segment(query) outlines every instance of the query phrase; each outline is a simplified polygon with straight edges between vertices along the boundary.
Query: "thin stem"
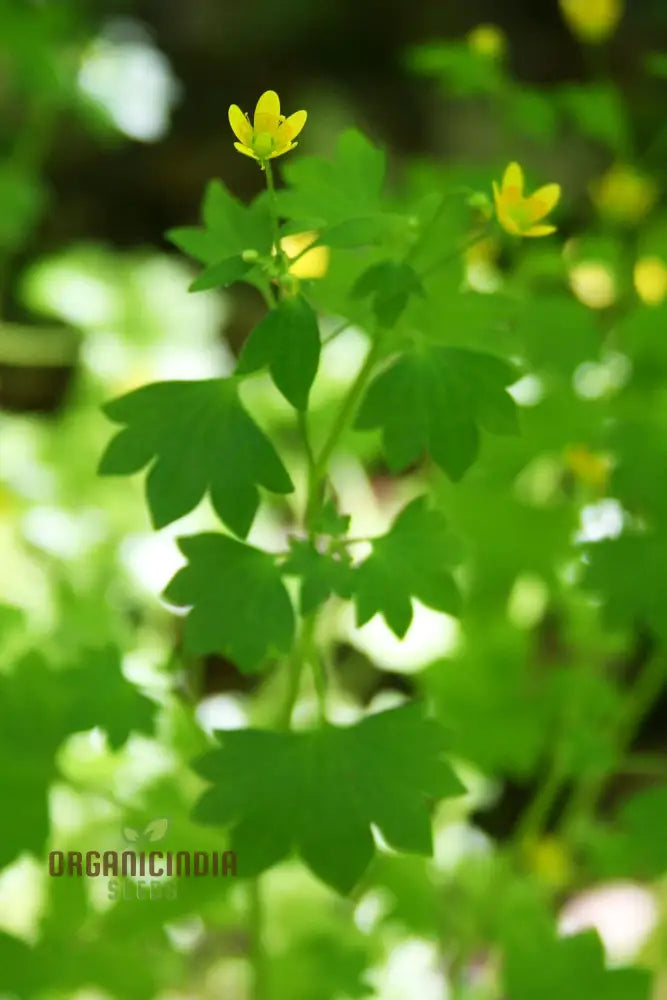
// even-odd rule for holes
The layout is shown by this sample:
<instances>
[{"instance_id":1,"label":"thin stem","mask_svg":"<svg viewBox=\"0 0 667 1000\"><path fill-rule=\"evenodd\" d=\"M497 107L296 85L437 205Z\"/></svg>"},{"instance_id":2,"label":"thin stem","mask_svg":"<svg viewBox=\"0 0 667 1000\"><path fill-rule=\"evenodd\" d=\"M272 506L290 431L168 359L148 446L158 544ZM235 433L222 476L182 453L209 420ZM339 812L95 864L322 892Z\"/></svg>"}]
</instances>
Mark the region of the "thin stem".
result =
<instances>
[{"instance_id":1,"label":"thin stem","mask_svg":"<svg viewBox=\"0 0 667 1000\"><path fill-rule=\"evenodd\" d=\"M277 726L279 730L286 731L290 730L293 711L297 700L303 671L304 659L301 643L297 642L287 661L288 667L287 684L283 701L278 715Z\"/></svg>"},{"instance_id":2,"label":"thin stem","mask_svg":"<svg viewBox=\"0 0 667 1000\"><path fill-rule=\"evenodd\" d=\"M10 164L19 172L32 177L37 176L48 153L57 118L57 108L51 104L37 104L28 109L22 130L18 133L14 146L9 155ZM12 262L16 251L4 249L0 251L0 312L4 311Z\"/></svg>"},{"instance_id":3,"label":"thin stem","mask_svg":"<svg viewBox=\"0 0 667 1000\"><path fill-rule=\"evenodd\" d=\"M514 837L515 844L519 848L540 836L547 822L563 783L563 770L561 764L560 754L557 750L553 757L545 780L539 787L537 792L519 821L515 830Z\"/></svg>"},{"instance_id":4,"label":"thin stem","mask_svg":"<svg viewBox=\"0 0 667 1000\"><path fill-rule=\"evenodd\" d=\"M322 346L325 346L334 340L348 328L350 324L349 320L344 320L329 334L324 338L322 342Z\"/></svg>"},{"instance_id":5,"label":"thin stem","mask_svg":"<svg viewBox=\"0 0 667 1000\"><path fill-rule=\"evenodd\" d=\"M262 287L256 286L260 292L269 311L277 306L277 300L273 290L270 284L266 287Z\"/></svg>"},{"instance_id":6,"label":"thin stem","mask_svg":"<svg viewBox=\"0 0 667 1000\"><path fill-rule=\"evenodd\" d=\"M326 708L327 680L324 665L320 656L315 639L315 632L317 620L317 612L313 612L306 620L304 624L304 638L303 642L305 659L310 663L318 702L320 722L327 722Z\"/></svg>"},{"instance_id":7,"label":"thin stem","mask_svg":"<svg viewBox=\"0 0 667 1000\"><path fill-rule=\"evenodd\" d=\"M269 199L274 236L274 242L276 253L279 253L279 246L280 242L279 237L278 211L276 197L276 193L271 163L268 159L264 164L265 174Z\"/></svg>"},{"instance_id":8,"label":"thin stem","mask_svg":"<svg viewBox=\"0 0 667 1000\"><path fill-rule=\"evenodd\" d=\"M419 275L423 278L430 276L433 272L438 270L443 266L456 259L483 239L488 233L489 228L487 224L482 228L473 233L455 249L435 262Z\"/></svg>"},{"instance_id":9,"label":"thin stem","mask_svg":"<svg viewBox=\"0 0 667 1000\"><path fill-rule=\"evenodd\" d=\"M630 754L623 759L618 768L618 772L627 775L653 776L658 777L667 778L667 761L663 756L648 754Z\"/></svg>"},{"instance_id":10,"label":"thin stem","mask_svg":"<svg viewBox=\"0 0 667 1000\"><path fill-rule=\"evenodd\" d=\"M633 740L641 723L664 688L667 677L667 669L662 655L656 654L648 659L634 687L627 697L618 724L616 744L621 759ZM593 815L612 773L610 769L603 773L584 778L576 788L562 822L562 829L565 835L571 834L585 818Z\"/></svg>"},{"instance_id":11,"label":"thin stem","mask_svg":"<svg viewBox=\"0 0 667 1000\"><path fill-rule=\"evenodd\" d=\"M467 187L461 187L443 193L439 203L435 211L429 220L424 225L418 238L409 250L405 258L406 263L411 262L422 248L428 236L441 217L444 210L449 201L454 197L474 194L474 189Z\"/></svg>"},{"instance_id":12,"label":"thin stem","mask_svg":"<svg viewBox=\"0 0 667 1000\"><path fill-rule=\"evenodd\" d=\"M302 441L307 461L310 477L315 464L315 458L310 438L308 423L307 413L302 411L297 411L297 422L299 431Z\"/></svg>"},{"instance_id":13,"label":"thin stem","mask_svg":"<svg viewBox=\"0 0 667 1000\"><path fill-rule=\"evenodd\" d=\"M264 910L259 876L249 881L248 886L248 924L250 935L250 951L249 956L252 976L251 993L253 1000L268 1000L269 993L268 988L266 953L263 939L264 917Z\"/></svg>"},{"instance_id":14,"label":"thin stem","mask_svg":"<svg viewBox=\"0 0 667 1000\"><path fill-rule=\"evenodd\" d=\"M322 245L319 241L319 236L306 245L294 256L288 258L289 267L291 267L297 262L306 254L317 247Z\"/></svg>"},{"instance_id":15,"label":"thin stem","mask_svg":"<svg viewBox=\"0 0 667 1000\"><path fill-rule=\"evenodd\" d=\"M341 437L352 418L370 375L377 361L380 349L381 337L377 336L370 348L365 360L356 377L336 416L320 453L315 462L310 486L306 518L309 522L318 510L321 502L321 489L326 473L328 463Z\"/></svg>"}]
</instances>

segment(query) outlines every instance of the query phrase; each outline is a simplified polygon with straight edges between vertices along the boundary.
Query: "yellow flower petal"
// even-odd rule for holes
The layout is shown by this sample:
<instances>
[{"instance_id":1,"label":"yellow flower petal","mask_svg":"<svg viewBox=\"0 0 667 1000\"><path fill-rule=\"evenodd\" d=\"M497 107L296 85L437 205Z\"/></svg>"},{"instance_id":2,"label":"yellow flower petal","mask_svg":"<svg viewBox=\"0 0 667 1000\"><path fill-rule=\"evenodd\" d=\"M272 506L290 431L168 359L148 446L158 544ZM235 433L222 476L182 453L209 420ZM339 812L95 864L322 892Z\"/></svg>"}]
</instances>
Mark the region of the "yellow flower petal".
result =
<instances>
[{"instance_id":1,"label":"yellow flower petal","mask_svg":"<svg viewBox=\"0 0 667 1000\"><path fill-rule=\"evenodd\" d=\"M523 232L522 235L526 237L539 237L549 235L556 231L557 227L552 225L542 224L533 226L528 230Z\"/></svg>"},{"instance_id":2,"label":"yellow flower petal","mask_svg":"<svg viewBox=\"0 0 667 1000\"><path fill-rule=\"evenodd\" d=\"M328 271L330 251L328 247L320 245L312 247L319 237L316 232L309 231L286 236L280 241L280 245L287 258L297 258L294 263L289 263L289 273L298 278L307 279L320 278Z\"/></svg>"},{"instance_id":3,"label":"yellow flower petal","mask_svg":"<svg viewBox=\"0 0 667 1000\"><path fill-rule=\"evenodd\" d=\"M663 302L667 295L667 267L661 258L657 256L644 256L636 262L633 275L635 288L640 299L647 305L656 306Z\"/></svg>"},{"instance_id":4,"label":"yellow flower petal","mask_svg":"<svg viewBox=\"0 0 667 1000\"><path fill-rule=\"evenodd\" d=\"M506 210L504 204L501 203L498 207L497 212L499 222L506 232L512 235L522 235L522 230L515 220Z\"/></svg>"},{"instance_id":5,"label":"yellow flower petal","mask_svg":"<svg viewBox=\"0 0 667 1000\"><path fill-rule=\"evenodd\" d=\"M306 122L307 114L306 110L302 110L294 113L287 118L279 125L276 137L280 145L291 142L302 130Z\"/></svg>"},{"instance_id":6,"label":"yellow flower petal","mask_svg":"<svg viewBox=\"0 0 667 1000\"><path fill-rule=\"evenodd\" d=\"M241 153L252 158L257 159L256 155L252 149L245 145L239 142L235 142L234 147Z\"/></svg>"},{"instance_id":7,"label":"yellow flower petal","mask_svg":"<svg viewBox=\"0 0 667 1000\"><path fill-rule=\"evenodd\" d=\"M278 95L275 91L270 90L263 93L260 97L255 108L254 121L254 127L256 131L270 131L266 127L266 122L275 120L277 129L280 117L280 101Z\"/></svg>"},{"instance_id":8,"label":"yellow flower petal","mask_svg":"<svg viewBox=\"0 0 667 1000\"><path fill-rule=\"evenodd\" d=\"M599 43L608 38L615 30L623 14L624 5L623 0L560 0L560 6L564 17L573 33L583 40L588 42Z\"/></svg>"},{"instance_id":9,"label":"yellow flower petal","mask_svg":"<svg viewBox=\"0 0 667 1000\"><path fill-rule=\"evenodd\" d=\"M553 209L560 199L561 193L561 187L557 184L553 183L541 187L528 198L528 206L532 220L536 222L543 218Z\"/></svg>"},{"instance_id":10,"label":"yellow flower petal","mask_svg":"<svg viewBox=\"0 0 667 1000\"><path fill-rule=\"evenodd\" d=\"M278 156L282 155L287 152L296 147L298 144L297 142L293 142L289 144L272 152L268 158L274 158Z\"/></svg>"},{"instance_id":11,"label":"yellow flower petal","mask_svg":"<svg viewBox=\"0 0 667 1000\"><path fill-rule=\"evenodd\" d=\"M505 195L508 189L516 189L520 198L523 194L524 184L524 177L522 169L517 162L513 162L508 165L505 171L502 181L502 190Z\"/></svg>"},{"instance_id":12,"label":"yellow flower petal","mask_svg":"<svg viewBox=\"0 0 667 1000\"><path fill-rule=\"evenodd\" d=\"M252 140L252 128L247 118L236 104L232 104L229 108L228 114L230 126L237 137L244 145L249 146Z\"/></svg>"}]
</instances>

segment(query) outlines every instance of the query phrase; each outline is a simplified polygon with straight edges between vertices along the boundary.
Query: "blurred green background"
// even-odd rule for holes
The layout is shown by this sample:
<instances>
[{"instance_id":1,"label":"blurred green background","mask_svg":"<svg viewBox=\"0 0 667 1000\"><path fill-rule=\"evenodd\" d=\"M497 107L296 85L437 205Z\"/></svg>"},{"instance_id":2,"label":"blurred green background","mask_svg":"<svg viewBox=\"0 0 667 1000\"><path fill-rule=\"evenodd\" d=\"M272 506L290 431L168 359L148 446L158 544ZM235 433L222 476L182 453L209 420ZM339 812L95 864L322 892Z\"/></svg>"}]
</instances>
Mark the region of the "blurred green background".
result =
<instances>
[{"instance_id":1,"label":"blurred green background","mask_svg":"<svg viewBox=\"0 0 667 1000\"><path fill-rule=\"evenodd\" d=\"M455 757L470 794L437 815L435 861L384 855L353 901L341 901L293 861L266 876L266 948L271 962L271 1000L441 1000L498 1000L498 942L512 951L516 927L541 933L548 914L568 930L597 926L611 964L639 959L665 993L664 843L667 704L659 682L626 733L628 760L621 768L610 735L635 677L660 644L665 571L652 569L645 602L626 596L623 561L601 575L628 612L604 621L576 585L577 544L617 537L629 513L652 524L664 515L667 408L664 402L667 221L662 204L667 168L667 5L661 0L630 2L604 44L589 45L570 28L556 2L294 0L95 2L68 0L0 0L0 997L144 1000L251 1000L247 893L240 883L181 884L177 899L111 900L105 883L47 879L45 850L120 849L124 830L168 817L167 846L219 850L220 836L187 818L201 784L187 767L215 729L268 721L276 678L243 675L222 656L187 662L181 651L181 623L158 598L180 561L174 537L215 524L208 507L158 533L151 532L139 480L97 479L96 466L111 431L99 408L106 399L150 381L223 375L264 308L251 288L190 296L193 269L164 238L166 229L196 223L204 185L216 176L245 201L263 188L259 169L234 151L226 111L231 102L251 111L262 90L276 88L287 110L308 109L309 121L292 156L332 154L339 131L354 125L389 152L389 186L407 199L445 180L484 188L515 158L535 177L563 185L558 238L520 252L495 240L464 262L474 304L444 316L466 328L467 342L511 353L519 340L536 376L523 381L524 437L517 443L489 444L484 472L455 487L437 480L433 489L468 548L471 601L464 625L419 606L407 639L399 643L378 620L358 631L343 611L331 621L337 721L423 693L455 733ZM387 512L410 491L392 482L373 443L351 444L336 479L359 536L384 530ZM530 828L535 834L518 866L504 848L547 782L565 691L568 777ZM329 349L315 404L324 423L359 356L362 333L353 329ZM276 396L258 384L249 393L256 413L296 466L296 444ZM255 543L277 544L284 536L286 511L266 506L253 530ZM512 328L497 319L498 293L521 305ZM568 814L567 801L579 771L592 779ZM599 771L609 780L591 809L585 803ZM609 416L629 429L610 442ZM569 682L576 665L604 665ZM300 719L313 718L313 699L305 695ZM515 1000L546 995L528 984ZM540 952L523 957L528 968L540 965ZM652 797L623 812L646 789ZM639 558L630 585L645 575Z\"/></svg>"}]
</instances>

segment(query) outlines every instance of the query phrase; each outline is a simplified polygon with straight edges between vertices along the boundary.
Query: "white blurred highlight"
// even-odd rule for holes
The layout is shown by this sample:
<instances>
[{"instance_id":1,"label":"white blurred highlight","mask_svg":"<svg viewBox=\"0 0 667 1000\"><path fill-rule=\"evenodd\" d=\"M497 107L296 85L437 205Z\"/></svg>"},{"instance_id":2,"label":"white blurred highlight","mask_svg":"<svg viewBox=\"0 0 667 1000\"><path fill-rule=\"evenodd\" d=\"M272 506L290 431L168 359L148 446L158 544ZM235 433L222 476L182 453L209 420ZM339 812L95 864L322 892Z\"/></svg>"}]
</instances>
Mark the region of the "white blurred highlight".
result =
<instances>
[{"instance_id":1,"label":"white blurred highlight","mask_svg":"<svg viewBox=\"0 0 667 1000\"><path fill-rule=\"evenodd\" d=\"M658 907L655 897L647 889L630 882L620 882L602 885L582 893L569 901L561 912L558 925L560 933L564 936L576 934L592 928L597 931L604 946L608 962L611 966L629 964L635 959L657 924L658 918Z\"/></svg>"},{"instance_id":2,"label":"white blurred highlight","mask_svg":"<svg viewBox=\"0 0 667 1000\"><path fill-rule=\"evenodd\" d=\"M168 131L171 111L178 98L180 89L166 57L153 44L148 34L135 21L111 22L102 35L91 44L85 53L79 71L78 82L82 91L105 110L116 127L128 137L145 142L153 142L162 138Z\"/></svg>"}]
</instances>

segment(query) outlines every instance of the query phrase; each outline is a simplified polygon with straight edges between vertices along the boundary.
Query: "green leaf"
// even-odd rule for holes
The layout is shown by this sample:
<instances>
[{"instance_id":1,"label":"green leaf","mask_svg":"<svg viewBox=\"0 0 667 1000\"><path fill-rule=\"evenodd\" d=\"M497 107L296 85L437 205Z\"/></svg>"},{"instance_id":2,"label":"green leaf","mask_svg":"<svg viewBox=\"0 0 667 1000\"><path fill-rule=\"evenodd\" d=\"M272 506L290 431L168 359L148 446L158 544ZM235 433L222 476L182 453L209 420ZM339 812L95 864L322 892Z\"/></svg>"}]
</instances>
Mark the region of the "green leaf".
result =
<instances>
[{"instance_id":1,"label":"green leaf","mask_svg":"<svg viewBox=\"0 0 667 1000\"><path fill-rule=\"evenodd\" d=\"M667 535L654 533L638 534L627 532L616 538L606 539L588 547L589 562L583 580L584 587L600 594L604 600L605 619L615 624L637 624L652 627L661 638L667 639Z\"/></svg>"},{"instance_id":2,"label":"green leaf","mask_svg":"<svg viewBox=\"0 0 667 1000\"><path fill-rule=\"evenodd\" d=\"M506 103L506 113L509 127L518 130L523 134L544 142L552 140L558 127L558 118L550 95L546 95L536 88L530 88L522 83L521 87L514 88L507 96Z\"/></svg>"},{"instance_id":3,"label":"green leaf","mask_svg":"<svg viewBox=\"0 0 667 1000\"><path fill-rule=\"evenodd\" d=\"M644 59L644 67L649 74L661 79L667 79L667 52L657 51L653 51L645 54Z\"/></svg>"},{"instance_id":4,"label":"green leaf","mask_svg":"<svg viewBox=\"0 0 667 1000\"><path fill-rule=\"evenodd\" d=\"M629 419L618 423L611 429L610 442L616 459L611 480L611 494L621 500L624 507L632 514L664 525L667 521L667 493L661 476L656 476L656 469L667 468L667 433L651 420L635 421Z\"/></svg>"},{"instance_id":5,"label":"green leaf","mask_svg":"<svg viewBox=\"0 0 667 1000\"><path fill-rule=\"evenodd\" d=\"M61 744L70 734L99 726L108 732L111 745L116 748L123 744L132 731L152 732L156 706L122 676L118 654L112 649L85 652L82 666L58 670L50 668L38 654L32 653L20 660L9 674L0 674L0 801L12 804L3 816L3 829L0 841L0 867L12 861L21 851L30 851L38 856L43 852L49 829L48 790L57 775L56 754Z\"/></svg>"},{"instance_id":6,"label":"green leaf","mask_svg":"<svg viewBox=\"0 0 667 1000\"><path fill-rule=\"evenodd\" d=\"M413 47L408 51L407 58L408 68L417 75L439 79L448 91L458 96L493 93L502 86L504 75L501 62L478 53L467 43L434 41Z\"/></svg>"},{"instance_id":7,"label":"green leaf","mask_svg":"<svg viewBox=\"0 0 667 1000\"><path fill-rule=\"evenodd\" d=\"M203 228L195 227L178 227L170 230L166 233L167 239L183 252L200 262L210 264L218 258L220 244L212 233Z\"/></svg>"},{"instance_id":8,"label":"green leaf","mask_svg":"<svg viewBox=\"0 0 667 1000\"><path fill-rule=\"evenodd\" d=\"M459 480L476 458L479 448L479 425L496 434L511 434L517 431L516 407L505 387L516 381L517 373L511 365L492 355L459 348L432 346L421 350L402 354L371 383L362 402L355 425L360 430L381 427L388 465L393 472L401 471L419 460L425 451L454 481Z\"/></svg>"},{"instance_id":9,"label":"green leaf","mask_svg":"<svg viewBox=\"0 0 667 1000\"><path fill-rule=\"evenodd\" d=\"M71 691L70 704L71 720L70 725L73 731L99 727L107 732L110 746L115 750L121 747L133 732L153 733L156 703L141 693L122 673L120 657L112 646L102 649L85 651L83 665L63 673Z\"/></svg>"},{"instance_id":10,"label":"green leaf","mask_svg":"<svg viewBox=\"0 0 667 1000\"><path fill-rule=\"evenodd\" d=\"M393 326L404 310L413 294L424 295L420 280L414 270L407 264L391 261L385 261L373 265L361 275L351 291L352 298L373 297L373 308L379 323L384 326Z\"/></svg>"},{"instance_id":11,"label":"green leaf","mask_svg":"<svg viewBox=\"0 0 667 1000\"><path fill-rule=\"evenodd\" d=\"M43 852L49 829L48 790L56 775L55 755L61 743L71 730L67 718L67 690L58 677L37 655L31 654L19 662L9 675L0 675L0 801L11 804L11 809L4 810L2 836L0 840L0 868L9 863L24 850L39 856Z\"/></svg>"},{"instance_id":12,"label":"green leaf","mask_svg":"<svg viewBox=\"0 0 667 1000\"><path fill-rule=\"evenodd\" d=\"M346 534L349 529L351 517L340 513L332 499L328 499L321 507L312 519L312 528L315 533L333 536L340 536Z\"/></svg>"},{"instance_id":13,"label":"green leaf","mask_svg":"<svg viewBox=\"0 0 667 1000\"><path fill-rule=\"evenodd\" d=\"M309 392L318 369L320 353L320 338L317 318L313 310L302 296L282 300L275 309L271 310L251 333L243 348L237 368L237 375L246 374L268 366L276 387L295 409L303 411L307 409Z\"/></svg>"},{"instance_id":14,"label":"green leaf","mask_svg":"<svg viewBox=\"0 0 667 1000\"><path fill-rule=\"evenodd\" d=\"M667 870L667 840L664 835L667 822L667 786L662 785L639 792L623 803L616 817L614 830L611 835L616 857L620 859L621 863L619 870L621 874L632 874L638 877L651 879L663 877Z\"/></svg>"},{"instance_id":15,"label":"green leaf","mask_svg":"<svg viewBox=\"0 0 667 1000\"><path fill-rule=\"evenodd\" d=\"M370 824L377 825L386 841L398 851L429 855L432 849L429 807L434 800L459 794L464 790L443 757L446 747L443 730L434 722L424 718L419 704L412 704L364 718L359 724L345 728L330 726L307 732L278 732L250 729L216 734L223 747L201 758L196 770L214 784L202 797L195 808L195 818L204 823L231 826L231 845L238 854L239 873L249 878L284 860L294 849L317 876L343 894L349 892L360 879L375 853Z\"/></svg>"},{"instance_id":16,"label":"green leaf","mask_svg":"<svg viewBox=\"0 0 667 1000\"><path fill-rule=\"evenodd\" d=\"M405 221L400 217L384 215L376 215L346 220L326 228L321 233L317 242L335 248L350 248L377 244L394 235L398 229L405 226Z\"/></svg>"},{"instance_id":17,"label":"green leaf","mask_svg":"<svg viewBox=\"0 0 667 1000\"><path fill-rule=\"evenodd\" d=\"M0 167L0 204L2 208L0 215L0 247L7 251L14 251L24 244L38 222L47 199L46 191L38 179L12 165L11 161L8 157Z\"/></svg>"},{"instance_id":18,"label":"green leaf","mask_svg":"<svg viewBox=\"0 0 667 1000\"><path fill-rule=\"evenodd\" d=\"M294 629L294 615L290 600L273 556L221 534L205 533L179 540L179 546L189 564L177 572L164 593L165 599L178 606L191 606L185 629L185 649L196 654L219 652L226 655L245 672L258 671L270 655L287 653L291 648Z\"/></svg>"},{"instance_id":19,"label":"green leaf","mask_svg":"<svg viewBox=\"0 0 667 1000\"><path fill-rule=\"evenodd\" d=\"M4 996L10 995L23 998L33 995L34 990L45 985L39 964L36 960L36 951L21 939L0 931L0 968L1 972L0 987Z\"/></svg>"},{"instance_id":20,"label":"green leaf","mask_svg":"<svg viewBox=\"0 0 667 1000\"><path fill-rule=\"evenodd\" d=\"M521 304L513 324L517 345L533 370L561 373L570 376L577 366L598 356L600 344L599 331L592 310L563 294L542 293L539 297L532 298Z\"/></svg>"},{"instance_id":21,"label":"green leaf","mask_svg":"<svg viewBox=\"0 0 667 1000\"><path fill-rule=\"evenodd\" d=\"M454 615L460 611L460 594L447 565L457 553L455 544L447 528L444 517L437 511L428 509L426 497L418 497L401 512L388 533L373 540L373 551L356 570L353 580L357 612L357 625L363 625L377 613L381 613L389 626L400 639L405 634L412 620L413 612L411 597L415 597L431 608Z\"/></svg>"},{"instance_id":22,"label":"green leaf","mask_svg":"<svg viewBox=\"0 0 667 1000\"><path fill-rule=\"evenodd\" d=\"M225 287L243 278L253 265L252 263L244 260L239 254L208 266L190 286L189 291L194 292L208 290L219 287Z\"/></svg>"},{"instance_id":23,"label":"green leaf","mask_svg":"<svg viewBox=\"0 0 667 1000\"><path fill-rule=\"evenodd\" d=\"M366 938L354 927L351 931L349 941L340 926L330 927L313 923L309 934L272 960L272 995L278 1000L328 1000L333 996L352 998L372 997L373 990L366 982L366 973L372 953Z\"/></svg>"},{"instance_id":24,"label":"green leaf","mask_svg":"<svg viewBox=\"0 0 667 1000\"><path fill-rule=\"evenodd\" d=\"M285 164L284 173L290 186L277 192L277 198L280 214L292 219L307 220L310 227L319 228L371 216L381 212L381 196L385 171L385 157L383 152L377 149L359 131L349 130L340 135L333 160L317 157L304 157Z\"/></svg>"},{"instance_id":25,"label":"green leaf","mask_svg":"<svg viewBox=\"0 0 667 1000\"><path fill-rule=\"evenodd\" d=\"M570 937L545 939L539 934L521 933L517 927L506 949L504 981L507 994L514 1000L571 1000L628 1000L648 1000L650 992L651 974L642 968L606 970L604 951L597 932L590 931Z\"/></svg>"},{"instance_id":26,"label":"green leaf","mask_svg":"<svg viewBox=\"0 0 667 1000\"><path fill-rule=\"evenodd\" d=\"M465 648L460 655L435 662L423 674L424 689L433 700L438 718L451 734L452 750L459 757L472 763L487 774L508 776L525 783L534 774L550 745L549 738L553 730L555 709L552 686L538 684L530 667L529 655L523 646L515 642L498 642L487 636L473 638L466 636Z\"/></svg>"},{"instance_id":27,"label":"green leaf","mask_svg":"<svg viewBox=\"0 0 667 1000\"><path fill-rule=\"evenodd\" d=\"M577 127L584 135L600 142L617 152L621 152L627 148L629 129L626 110L621 96L615 85L604 83L590 83L586 84L570 84L563 88L560 95L561 106Z\"/></svg>"},{"instance_id":28,"label":"green leaf","mask_svg":"<svg viewBox=\"0 0 667 1000\"><path fill-rule=\"evenodd\" d=\"M271 215L265 192L249 205L245 205L232 196L220 180L213 180L207 187L202 206L203 228L193 227L180 227L168 231L167 238L179 248L200 262L211 265L240 255L245 250L254 249L260 254L268 254L272 246L273 238Z\"/></svg>"},{"instance_id":29,"label":"green leaf","mask_svg":"<svg viewBox=\"0 0 667 1000\"><path fill-rule=\"evenodd\" d=\"M331 554L319 552L313 543L307 540L292 539L290 549L290 554L282 567L283 575L301 577L300 602L301 615L306 615L321 605L334 593L346 599L351 596L353 583L351 564L346 555L337 557Z\"/></svg>"},{"instance_id":30,"label":"green leaf","mask_svg":"<svg viewBox=\"0 0 667 1000\"><path fill-rule=\"evenodd\" d=\"M259 503L258 485L277 493L289 493L293 488L291 480L271 444L244 409L238 397L237 382L233 379L212 379L200 381L172 381L147 385L105 405L105 413L113 420L127 425L110 443L102 459L99 470L102 475L127 475L138 471L153 461L147 481L147 498L155 527L160 528L194 509L208 490L214 508L224 523L241 536L247 535Z\"/></svg>"}]
</instances>

